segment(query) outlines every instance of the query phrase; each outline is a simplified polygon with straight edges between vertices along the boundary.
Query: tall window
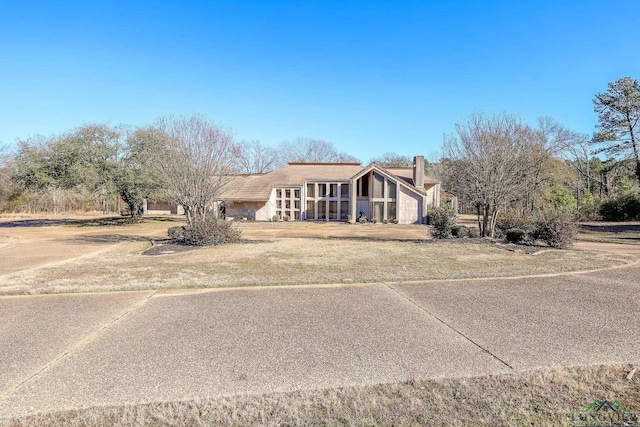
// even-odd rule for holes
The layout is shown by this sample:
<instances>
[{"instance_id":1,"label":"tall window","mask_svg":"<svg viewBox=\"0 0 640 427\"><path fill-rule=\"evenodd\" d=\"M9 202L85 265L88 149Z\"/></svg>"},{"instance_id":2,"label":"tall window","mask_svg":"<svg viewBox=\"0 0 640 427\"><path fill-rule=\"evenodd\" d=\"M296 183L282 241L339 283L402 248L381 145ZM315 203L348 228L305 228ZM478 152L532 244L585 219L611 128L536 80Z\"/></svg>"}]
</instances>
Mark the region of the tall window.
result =
<instances>
[{"instance_id":1,"label":"tall window","mask_svg":"<svg viewBox=\"0 0 640 427\"><path fill-rule=\"evenodd\" d=\"M349 205L349 183L344 182L330 183L306 183L306 213L305 218L308 220L344 220L348 219Z\"/></svg>"},{"instance_id":2,"label":"tall window","mask_svg":"<svg viewBox=\"0 0 640 427\"><path fill-rule=\"evenodd\" d=\"M300 219L301 206L300 193L300 188L288 189L283 189L276 189L275 212L276 216L282 219L290 219L288 220Z\"/></svg>"},{"instance_id":3,"label":"tall window","mask_svg":"<svg viewBox=\"0 0 640 427\"><path fill-rule=\"evenodd\" d=\"M396 181L391 178L388 178L379 173L373 171L367 176L363 176L359 181L361 182L360 186L364 189L366 183L371 181L370 204L370 213L371 219L378 221L392 221L397 219L397 195L398 185Z\"/></svg>"}]
</instances>

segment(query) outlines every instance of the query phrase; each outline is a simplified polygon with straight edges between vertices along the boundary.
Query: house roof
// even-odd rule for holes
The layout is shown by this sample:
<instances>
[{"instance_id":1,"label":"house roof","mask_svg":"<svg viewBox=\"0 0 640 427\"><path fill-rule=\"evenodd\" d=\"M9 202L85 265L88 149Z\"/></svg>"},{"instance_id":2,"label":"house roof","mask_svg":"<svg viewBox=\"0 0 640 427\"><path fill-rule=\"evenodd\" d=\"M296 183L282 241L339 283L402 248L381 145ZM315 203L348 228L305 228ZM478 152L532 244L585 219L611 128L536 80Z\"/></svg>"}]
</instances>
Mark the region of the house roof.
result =
<instances>
[{"instance_id":1,"label":"house roof","mask_svg":"<svg viewBox=\"0 0 640 427\"><path fill-rule=\"evenodd\" d=\"M357 163L289 163L288 165L266 174L241 176L236 177L228 186L222 197L227 200L260 201L265 201L269 199L271 191L274 187L282 187L301 186L307 181L346 181L363 169L361 164Z\"/></svg>"},{"instance_id":2,"label":"house roof","mask_svg":"<svg viewBox=\"0 0 640 427\"><path fill-rule=\"evenodd\" d=\"M413 167L403 167L401 168L382 168L390 173L402 179L409 184L414 185L413 178ZM436 184L440 182L432 177L425 175L424 178L424 184Z\"/></svg>"},{"instance_id":3,"label":"house roof","mask_svg":"<svg viewBox=\"0 0 640 427\"><path fill-rule=\"evenodd\" d=\"M413 184L413 168L383 168L377 165L373 164L365 168L359 163L307 163L295 162L266 174L244 175L236 176L230 183L221 198L231 201L267 201L270 197L272 189L278 187L298 187L304 185L305 181L347 181L365 170L374 167L400 179L406 185L414 191L419 191ZM424 184L435 184L439 182L433 178L425 176Z\"/></svg>"}]
</instances>

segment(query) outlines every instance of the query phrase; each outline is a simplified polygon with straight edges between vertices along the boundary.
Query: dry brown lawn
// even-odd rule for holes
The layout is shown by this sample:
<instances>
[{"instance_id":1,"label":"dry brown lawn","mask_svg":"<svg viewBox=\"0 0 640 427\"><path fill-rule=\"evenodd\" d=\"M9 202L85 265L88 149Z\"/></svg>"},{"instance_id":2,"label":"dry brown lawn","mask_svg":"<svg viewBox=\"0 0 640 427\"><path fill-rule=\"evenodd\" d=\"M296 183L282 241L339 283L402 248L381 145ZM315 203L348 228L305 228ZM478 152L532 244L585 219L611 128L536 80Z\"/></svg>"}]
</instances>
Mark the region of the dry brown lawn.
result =
<instances>
[{"instance_id":1,"label":"dry brown lawn","mask_svg":"<svg viewBox=\"0 0 640 427\"><path fill-rule=\"evenodd\" d=\"M52 265L12 272L0 277L0 294L32 294L41 293L249 286L381 282L390 282L532 275L602 268L625 263L632 258L588 251L550 250L531 255L504 250L483 242L466 240L432 241L426 237L427 227L376 224L360 225L316 223L242 223L245 241L240 244L203 248L161 256L147 256L140 254L150 246L149 236L162 236L166 228L174 223L149 221L128 228L109 226L98 227L62 226L58 232L77 243L110 246L95 253ZM49 228L25 230L33 238L40 232L47 234L43 248L56 242Z\"/></svg>"},{"instance_id":2,"label":"dry brown lawn","mask_svg":"<svg viewBox=\"0 0 640 427\"><path fill-rule=\"evenodd\" d=\"M10 427L64 426L284 426L539 426L562 426L583 425L578 421L582 411L596 400L617 401L627 409L629 418L640 415L640 375L627 379L631 366L627 365L541 369L524 373L470 378L415 381L409 378L403 383L258 395L242 395L197 401L155 403L136 406L100 407L38 415L0 422Z\"/></svg>"}]
</instances>

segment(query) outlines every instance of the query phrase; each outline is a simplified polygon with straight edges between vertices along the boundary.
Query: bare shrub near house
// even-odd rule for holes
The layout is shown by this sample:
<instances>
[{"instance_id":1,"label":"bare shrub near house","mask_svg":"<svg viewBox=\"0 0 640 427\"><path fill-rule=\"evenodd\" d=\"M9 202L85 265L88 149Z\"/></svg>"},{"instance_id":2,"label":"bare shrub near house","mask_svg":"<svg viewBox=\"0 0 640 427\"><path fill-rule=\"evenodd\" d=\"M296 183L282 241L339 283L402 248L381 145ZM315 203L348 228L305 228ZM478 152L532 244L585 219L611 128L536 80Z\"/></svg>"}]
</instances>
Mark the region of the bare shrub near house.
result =
<instances>
[{"instance_id":1,"label":"bare shrub near house","mask_svg":"<svg viewBox=\"0 0 640 427\"><path fill-rule=\"evenodd\" d=\"M164 194L170 203L184 206L187 223L185 230L186 235L202 237L197 242L193 239L186 239L184 243L201 244L211 240L217 241L216 233L223 229L208 217L216 217L216 205L222 201L221 196L233 178L238 166L239 148L230 132L223 129L203 115L161 118L149 129L152 141L150 154L153 166L162 180L165 189Z\"/></svg>"}]
</instances>

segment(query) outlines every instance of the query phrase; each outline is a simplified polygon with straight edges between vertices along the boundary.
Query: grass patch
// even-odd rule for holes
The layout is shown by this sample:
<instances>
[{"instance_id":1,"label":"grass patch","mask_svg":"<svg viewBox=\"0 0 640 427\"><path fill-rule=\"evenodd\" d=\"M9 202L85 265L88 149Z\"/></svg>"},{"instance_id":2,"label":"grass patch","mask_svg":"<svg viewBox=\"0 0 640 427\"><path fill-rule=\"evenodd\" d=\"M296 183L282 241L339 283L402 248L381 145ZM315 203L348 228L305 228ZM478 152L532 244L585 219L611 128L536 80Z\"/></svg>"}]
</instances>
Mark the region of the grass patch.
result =
<instances>
[{"instance_id":1,"label":"grass patch","mask_svg":"<svg viewBox=\"0 0 640 427\"><path fill-rule=\"evenodd\" d=\"M146 247L144 242L122 241L114 249L96 256L79 259L56 266L14 273L5 277L0 294L10 294L191 288L341 283L348 282L388 282L464 278L499 277L553 273L599 268L624 263L622 258L595 252L550 250L536 256L506 251L484 243L442 242L382 241L350 239L281 238L258 244L243 243L201 248L192 251L153 257L140 255L139 251Z\"/></svg>"},{"instance_id":2,"label":"grass patch","mask_svg":"<svg viewBox=\"0 0 640 427\"><path fill-rule=\"evenodd\" d=\"M100 407L44 414L0 422L12 427L53 426L122 426L139 425L162 426L271 426L294 425L325 426L487 426L570 426L576 424L571 415L587 408L594 400L618 401L629 410L640 413L640 374L627 381L631 365L616 365L538 370L521 373L471 378L416 381L409 379L404 383L256 395L242 395L195 401L154 403L134 406Z\"/></svg>"}]
</instances>

